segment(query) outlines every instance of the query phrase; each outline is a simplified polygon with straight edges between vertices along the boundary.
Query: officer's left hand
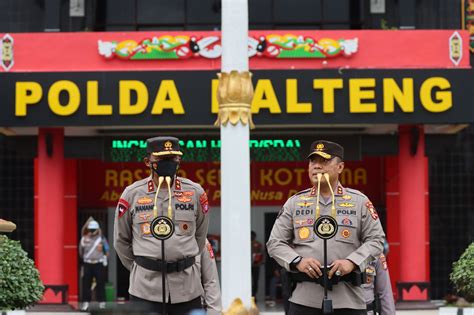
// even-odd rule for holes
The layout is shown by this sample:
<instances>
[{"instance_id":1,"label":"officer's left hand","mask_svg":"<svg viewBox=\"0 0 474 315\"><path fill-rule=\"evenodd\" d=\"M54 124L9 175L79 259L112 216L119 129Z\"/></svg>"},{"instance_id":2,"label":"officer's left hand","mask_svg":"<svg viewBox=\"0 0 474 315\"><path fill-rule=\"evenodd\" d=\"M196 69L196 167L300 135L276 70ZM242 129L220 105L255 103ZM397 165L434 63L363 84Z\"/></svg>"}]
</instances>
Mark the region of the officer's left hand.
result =
<instances>
[{"instance_id":1,"label":"officer's left hand","mask_svg":"<svg viewBox=\"0 0 474 315\"><path fill-rule=\"evenodd\" d=\"M340 271L341 274L338 276L343 276L347 274L348 274L354 270L356 265L351 261L346 259L342 260L335 260L330 266L331 268L328 274L328 278L331 279L333 275L336 271Z\"/></svg>"}]
</instances>

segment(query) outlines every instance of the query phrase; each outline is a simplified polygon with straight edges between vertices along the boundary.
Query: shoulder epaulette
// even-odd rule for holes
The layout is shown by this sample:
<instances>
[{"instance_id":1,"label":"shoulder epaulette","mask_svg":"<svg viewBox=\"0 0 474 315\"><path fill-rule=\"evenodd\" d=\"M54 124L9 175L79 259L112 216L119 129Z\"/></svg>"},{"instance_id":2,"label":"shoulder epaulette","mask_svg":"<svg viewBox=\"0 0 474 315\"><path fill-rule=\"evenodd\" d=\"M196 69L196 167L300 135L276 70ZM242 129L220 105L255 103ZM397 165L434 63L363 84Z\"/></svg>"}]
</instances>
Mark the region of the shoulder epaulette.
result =
<instances>
[{"instance_id":1,"label":"shoulder epaulette","mask_svg":"<svg viewBox=\"0 0 474 315\"><path fill-rule=\"evenodd\" d=\"M138 181L137 181L126 187L127 190L131 190L142 186L147 184L150 179L149 178L145 178Z\"/></svg>"},{"instance_id":2,"label":"shoulder epaulette","mask_svg":"<svg viewBox=\"0 0 474 315\"><path fill-rule=\"evenodd\" d=\"M296 193L291 197L293 197L306 193L310 192L311 190L311 188L309 188L304 190L303 190Z\"/></svg>"},{"instance_id":3,"label":"shoulder epaulette","mask_svg":"<svg viewBox=\"0 0 474 315\"><path fill-rule=\"evenodd\" d=\"M367 198L367 196L358 190L350 188L345 188L347 192L357 195Z\"/></svg>"}]
</instances>

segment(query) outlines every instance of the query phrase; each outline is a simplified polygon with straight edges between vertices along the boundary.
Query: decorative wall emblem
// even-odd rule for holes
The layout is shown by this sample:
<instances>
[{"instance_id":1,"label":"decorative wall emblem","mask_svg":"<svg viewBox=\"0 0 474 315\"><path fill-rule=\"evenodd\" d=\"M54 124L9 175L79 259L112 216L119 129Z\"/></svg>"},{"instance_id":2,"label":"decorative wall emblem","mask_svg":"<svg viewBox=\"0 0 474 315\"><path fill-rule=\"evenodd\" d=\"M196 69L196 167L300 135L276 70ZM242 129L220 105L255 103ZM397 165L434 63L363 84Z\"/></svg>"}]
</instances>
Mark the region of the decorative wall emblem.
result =
<instances>
[{"instance_id":1,"label":"decorative wall emblem","mask_svg":"<svg viewBox=\"0 0 474 315\"><path fill-rule=\"evenodd\" d=\"M462 39L460 35L456 30L451 37L449 39L449 52L450 60L457 66L458 66L463 56L462 55Z\"/></svg>"},{"instance_id":2,"label":"decorative wall emblem","mask_svg":"<svg viewBox=\"0 0 474 315\"><path fill-rule=\"evenodd\" d=\"M13 47L14 42L13 39L9 34L5 34L2 39L2 43L0 47L1 63L1 64L5 71L9 71L12 67L14 63L14 51Z\"/></svg>"},{"instance_id":3,"label":"decorative wall emblem","mask_svg":"<svg viewBox=\"0 0 474 315\"><path fill-rule=\"evenodd\" d=\"M220 58L222 53L221 36L210 36L204 37L184 35L180 36L164 35L164 36L148 38L138 41L131 39L120 41L98 41L98 50L100 55L106 58L117 58L130 60L187 59L193 57L201 57L209 59ZM290 34L282 35L273 34L262 36L252 36L248 38L248 57L280 58L284 59L299 58L316 58L323 59L341 56L350 56L358 51L358 39L338 39L324 38L318 39L308 36Z\"/></svg>"}]
</instances>

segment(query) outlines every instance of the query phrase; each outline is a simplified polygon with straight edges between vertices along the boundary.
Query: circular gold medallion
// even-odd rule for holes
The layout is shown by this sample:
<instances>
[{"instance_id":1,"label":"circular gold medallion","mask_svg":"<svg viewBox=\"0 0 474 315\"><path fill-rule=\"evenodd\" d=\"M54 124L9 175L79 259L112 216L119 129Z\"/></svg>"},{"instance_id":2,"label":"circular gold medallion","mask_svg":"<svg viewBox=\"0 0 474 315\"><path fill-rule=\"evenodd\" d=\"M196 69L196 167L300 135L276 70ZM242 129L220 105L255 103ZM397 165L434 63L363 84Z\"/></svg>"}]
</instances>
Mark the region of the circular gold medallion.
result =
<instances>
[{"instance_id":1,"label":"circular gold medallion","mask_svg":"<svg viewBox=\"0 0 474 315\"><path fill-rule=\"evenodd\" d=\"M154 219L151 223L151 232L152 236L156 238L161 240L165 240L169 238L173 235L174 231L174 225L173 221L169 218L165 216L159 216Z\"/></svg>"},{"instance_id":2,"label":"circular gold medallion","mask_svg":"<svg viewBox=\"0 0 474 315\"><path fill-rule=\"evenodd\" d=\"M301 240L307 239L310 235L310 229L307 227L304 227L300 228L298 233Z\"/></svg>"},{"instance_id":3,"label":"circular gold medallion","mask_svg":"<svg viewBox=\"0 0 474 315\"><path fill-rule=\"evenodd\" d=\"M338 225L336 220L331 216L320 216L316 221L314 224L314 231L316 235L322 239L330 239L334 237L337 232L338 228Z\"/></svg>"}]
</instances>

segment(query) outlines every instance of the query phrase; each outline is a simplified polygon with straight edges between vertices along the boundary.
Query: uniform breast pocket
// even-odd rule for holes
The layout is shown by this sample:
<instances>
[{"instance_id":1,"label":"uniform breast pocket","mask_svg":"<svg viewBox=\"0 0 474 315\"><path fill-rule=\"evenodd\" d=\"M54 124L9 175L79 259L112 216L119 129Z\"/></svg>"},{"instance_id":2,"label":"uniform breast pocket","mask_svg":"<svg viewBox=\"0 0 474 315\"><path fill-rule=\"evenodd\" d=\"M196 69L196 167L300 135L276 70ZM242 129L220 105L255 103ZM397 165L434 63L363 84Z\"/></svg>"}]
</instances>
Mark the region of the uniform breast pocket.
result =
<instances>
[{"instance_id":1,"label":"uniform breast pocket","mask_svg":"<svg viewBox=\"0 0 474 315\"><path fill-rule=\"evenodd\" d=\"M359 242L357 232L357 226L353 225L339 225L338 230L338 231L335 238L337 242L338 241L347 243L358 244Z\"/></svg>"},{"instance_id":2,"label":"uniform breast pocket","mask_svg":"<svg viewBox=\"0 0 474 315\"><path fill-rule=\"evenodd\" d=\"M176 234L181 236L186 235L193 235L195 231L195 217L194 212L190 211L176 211L175 214L175 220Z\"/></svg>"}]
</instances>

